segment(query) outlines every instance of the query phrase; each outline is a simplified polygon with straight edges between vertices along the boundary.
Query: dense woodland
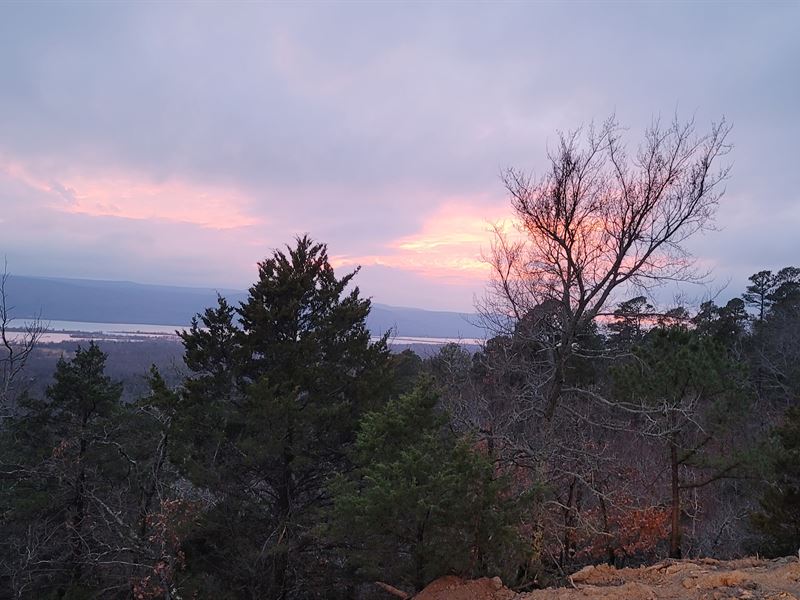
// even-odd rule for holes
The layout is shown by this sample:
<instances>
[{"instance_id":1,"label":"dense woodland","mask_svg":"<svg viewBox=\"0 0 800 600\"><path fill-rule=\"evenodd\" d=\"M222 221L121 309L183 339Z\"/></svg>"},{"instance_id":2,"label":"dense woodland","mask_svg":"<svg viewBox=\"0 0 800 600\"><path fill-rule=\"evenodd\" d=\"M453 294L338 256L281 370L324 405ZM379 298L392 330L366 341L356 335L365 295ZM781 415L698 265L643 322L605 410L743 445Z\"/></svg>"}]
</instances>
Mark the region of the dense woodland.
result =
<instances>
[{"instance_id":1,"label":"dense woodland","mask_svg":"<svg viewBox=\"0 0 800 600\"><path fill-rule=\"evenodd\" d=\"M626 156L616 124L563 136L542 179L511 170L504 177L519 224L516 234L497 229L490 263L494 271L480 315L493 334L477 353L450 344L425 360L411 351L390 354L386 338L372 342L366 324L371 302L360 295L356 273L334 274L324 245L303 237L264 260L246 301L234 306L221 297L182 336L186 377L176 382L151 368L146 391L123 398L123 386L108 373L104 349L91 343L60 359L47 389L31 388L20 374L37 333L4 347L0 441L0 598L260 598L386 598L388 586L411 592L444 574L501 576L508 586L523 590L556 583L585 563L639 564L666 557L796 554L800 532L800 268L756 272L741 295L721 304L709 299L695 307L657 308L648 293L657 282L698 278L681 244L712 218L728 170L716 165L727 150L724 123L698 137L691 125L653 126L633 157Z\"/></svg>"}]
</instances>

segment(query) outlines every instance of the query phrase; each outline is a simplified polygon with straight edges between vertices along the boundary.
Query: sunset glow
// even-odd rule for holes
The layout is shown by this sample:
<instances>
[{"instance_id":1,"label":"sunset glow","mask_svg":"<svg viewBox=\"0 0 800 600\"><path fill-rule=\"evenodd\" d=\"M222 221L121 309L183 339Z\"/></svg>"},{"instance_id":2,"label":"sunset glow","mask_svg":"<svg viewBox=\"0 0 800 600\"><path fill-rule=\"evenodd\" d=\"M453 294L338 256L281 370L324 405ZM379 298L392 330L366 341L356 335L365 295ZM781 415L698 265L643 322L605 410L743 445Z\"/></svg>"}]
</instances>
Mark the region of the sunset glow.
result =
<instances>
[{"instance_id":1,"label":"sunset glow","mask_svg":"<svg viewBox=\"0 0 800 600\"><path fill-rule=\"evenodd\" d=\"M632 1L74 0L0 0L0 600L108 598L108 600L374 598L495 599L655 598L800 597L798 576L800 412L800 117L800 0Z\"/></svg>"},{"instance_id":2,"label":"sunset glow","mask_svg":"<svg viewBox=\"0 0 800 600\"><path fill-rule=\"evenodd\" d=\"M488 266L481 256L490 247L492 224L509 218L510 214L504 212L504 208L488 202L483 206L472 201L461 202L449 200L424 220L419 232L391 241L383 254L351 257L336 256L336 263L342 265L381 265L415 272L428 278L443 278L454 281L485 281L488 274Z\"/></svg>"},{"instance_id":3,"label":"sunset glow","mask_svg":"<svg viewBox=\"0 0 800 600\"><path fill-rule=\"evenodd\" d=\"M493 223L505 223L509 234L512 210L500 174L511 167L540 178L560 132L600 122L613 113L634 133L677 111L706 124L725 114L735 126L735 176L719 209L715 235L693 237L687 248L705 264L713 264L717 286L743 287L749 274L761 268L780 268L786 252L799 254L796 152L796 78L791 78L798 53L796 6L763 11L740 6L723 26L709 25L704 3L675 6L648 3L626 8L588 3L579 13L557 4L470 5L458 11L446 4L407 7L333 3L307 4L172 4L98 3L82 5L27 3L0 7L0 64L4 75L0 106L0 253L19 274L247 288L260 260L304 233L327 244L337 266L360 266L364 292L382 302L467 310L486 289L490 271L481 257L491 249ZM569 26L574 52L553 52L565 42L559 22ZM770 40L763 44L740 44L741 38ZM599 29L615 33L597 43ZM635 134L627 154L636 156ZM757 101L769 89L769 103Z\"/></svg>"},{"instance_id":4,"label":"sunset glow","mask_svg":"<svg viewBox=\"0 0 800 600\"><path fill-rule=\"evenodd\" d=\"M38 191L48 194L51 198L50 207L54 210L90 216L107 216L127 219L172 221L191 224L214 229L230 229L256 225L264 221L244 213L250 200L235 190L200 185L178 180L151 182L131 174L86 176L82 175L47 180L37 177L19 163L10 162L0 166L0 172Z\"/></svg>"}]
</instances>

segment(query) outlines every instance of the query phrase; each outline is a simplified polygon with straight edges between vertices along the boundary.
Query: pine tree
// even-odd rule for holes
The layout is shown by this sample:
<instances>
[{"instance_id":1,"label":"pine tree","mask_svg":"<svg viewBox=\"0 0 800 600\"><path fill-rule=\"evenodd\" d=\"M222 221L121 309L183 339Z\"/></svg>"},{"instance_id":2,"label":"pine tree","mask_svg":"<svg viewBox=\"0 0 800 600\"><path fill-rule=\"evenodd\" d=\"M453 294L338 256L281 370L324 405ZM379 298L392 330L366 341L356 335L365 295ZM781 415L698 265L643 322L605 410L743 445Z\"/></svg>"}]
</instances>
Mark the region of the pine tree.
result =
<instances>
[{"instance_id":1,"label":"pine tree","mask_svg":"<svg viewBox=\"0 0 800 600\"><path fill-rule=\"evenodd\" d=\"M621 302L613 312L613 321L607 326L610 332L609 339L614 347L626 349L632 345L641 341L648 329L648 318L651 326L654 313L654 308L643 295Z\"/></svg>"},{"instance_id":2,"label":"pine tree","mask_svg":"<svg viewBox=\"0 0 800 600\"><path fill-rule=\"evenodd\" d=\"M4 460L15 459L16 480L3 499L6 506L3 517L9 519L7 543L20 545L27 550L29 564L20 567L27 581L14 584L21 596L23 588L35 598L54 592L62 598L84 598L108 580L108 573L125 553L117 528L119 512L113 508L114 489L124 480L126 472L125 459L117 443L117 417L121 407L122 386L104 375L106 356L93 342L85 349L79 346L72 360L61 358L56 367L53 384L47 389L45 402L27 398L22 403L24 411L5 434L5 441L18 446L13 453L3 448ZM29 530L19 532L19 525Z\"/></svg>"},{"instance_id":3,"label":"pine tree","mask_svg":"<svg viewBox=\"0 0 800 600\"><path fill-rule=\"evenodd\" d=\"M784 423L774 431L774 446L771 453L772 483L761 499L761 510L752 516L753 524L762 537L761 552L770 556L780 556L793 555L800 550L800 407L793 407L786 412Z\"/></svg>"},{"instance_id":4,"label":"pine tree","mask_svg":"<svg viewBox=\"0 0 800 600\"><path fill-rule=\"evenodd\" d=\"M495 475L492 462L467 439L458 439L447 426L447 417L436 409L438 397L429 381L423 380L413 391L389 402L383 409L366 415L362 421L354 451L356 467L355 472L334 481L334 508L330 517L331 532L343 545L349 563L360 577L367 580L386 579L394 585L419 589L438 576L453 573L469 576L497 575L524 562L525 552L518 528L521 521L520 509L529 496L514 496L507 477Z\"/></svg>"},{"instance_id":5,"label":"pine tree","mask_svg":"<svg viewBox=\"0 0 800 600\"><path fill-rule=\"evenodd\" d=\"M752 283L748 286L742 296L745 303L758 311L758 322L763 323L773 305L797 295L800 288L800 268L790 266L783 268L776 273L766 270L753 274L749 279Z\"/></svg>"},{"instance_id":6,"label":"pine tree","mask_svg":"<svg viewBox=\"0 0 800 600\"><path fill-rule=\"evenodd\" d=\"M733 298L724 307L717 306L712 300L702 303L697 315L691 320L700 336L709 336L715 339L727 349L740 354L742 342L747 331L748 317L743 299Z\"/></svg>"},{"instance_id":7,"label":"pine tree","mask_svg":"<svg viewBox=\"0 0 800 600\"><path fill-rule=\"evenodd\" d=\"M619 407L640 418L634 425L645 438L660 440L664 449L665 469L669 474L669 489L671 513L670 557L680 558L682 553L682 498L688 490L696 489L733 475L743 462L729 436L734 420L742 415L742 397L737 388L738 370L723 347L714 339L681 326L654 329L634 351L636 359L613 370Z\"/></svg>"},{"instance_id":8,"label":"pine tree","mask_svg":"<svg viewBox=\"0 0 800 600\"><path fill-rule=\"evenodd\" d=\"M763 321L767 310L769 306L769 296L774 287L774 277L771 271L767 270L763 270L750 276L751 285L747 286L746 291L742 296L746 304L755 308L758 312L758 318L759 322Z\"/></svg>"},{"instance_id":9,"label":"pine tree","mask_svg":"<svg viewBox=\"0 0 800 600\"><path fill-rule=\"evenodd\" d=\"M764 317L754 329L750 345L754 371L755 384L760 396L779 410L778 415L782 414L786 407L792 405L800 392L800 310L800 270L791 266L780 270L774 278L774 284L768 295L768 307Z\"/></svg>"},{"instance_id":10,"label":"pine tree","mask_svg":"<svg viewBox=\"0 0 800 600\"><path fill-rule=\"evenodd\" d=\"M74 456L71 490L73 496L68 509L69 514L71 586L80 587L89 567L86 563L85 553L87 546L91 547L87 519L90 503L91 456L95 451L105 452L103 425L108 422L119 405L122 391L121 385L113 382L104 373L106 356L92 341L86 351L79 347L72 361L59 360L54 377L55 382L47 391L51 422L54 426L54 433L60 438L64 452ZM106 479L101 471L94 476L100 486L106 484ZM97 456L97 466L102 468L103 459Z\"/></svg>"}]
</instances>

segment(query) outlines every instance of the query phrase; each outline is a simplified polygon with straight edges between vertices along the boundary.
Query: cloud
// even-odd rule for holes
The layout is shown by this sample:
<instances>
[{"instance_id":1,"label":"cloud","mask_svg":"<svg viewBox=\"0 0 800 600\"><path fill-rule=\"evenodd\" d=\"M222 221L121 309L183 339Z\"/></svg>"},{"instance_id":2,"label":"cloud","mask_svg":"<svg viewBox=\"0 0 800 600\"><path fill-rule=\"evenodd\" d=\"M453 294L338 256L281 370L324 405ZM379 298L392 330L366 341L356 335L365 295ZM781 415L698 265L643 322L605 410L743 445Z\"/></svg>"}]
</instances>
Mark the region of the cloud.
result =
<instances>
[{"instance_id":1,"label":"cloud","mask_svg":"<svg viewBox=\"0 0 800 600\"><path fill-rule=\"evenodd\" d=\"M427 299L446 298L463 307L481 287L480 238L489 243L484 224L505 214L498 172L508 165L540 172L557 129L568 129L615 111L634 139L654 113L695 115L699 127L724 113L734 122L735 163L728 191L754 213L759 227L739 228L741 212L734 203L720 205L722 231L697 241L698 255L725 273L741 273L744 247L748 266L793 259L774 245L770 227L791 230L800 220L792 210L800 184L794 151L800 130L795 113L800 81L793 74L800 44L795 28L800 9L796 4L738 5L723 11L706 4L581 5L495 4L302 4L25 4L0 5L0 215L4 220L0 249L32 269L65 275L104 273L123 279L247 285L254 262L301 232L325 241L343 264L363 263L375 296L392 303L398 276ZM782 216L777 226L767 215Z\"/></svg>"},{"instance_id":2,"label":"cloud","mask_svg":"<svg viewBox=\"0 0 800 600\"><path fill-rule=\"evenodd\" d=\"M47 180L41 179L17 162L10 162L4 165L0 163L0 172L30 188L46 194L54 200L48 204L50 208L70 213L94 216L112 216L127 219L150 220L161 220L192 224L215 229L226 229L246 227L262 224L262 219L247 215L247 207L252 201L236 190L209 186L200 187L189 182L173 180L156 182L147 180L146 176L119 173L113 174L67 175L68 179L59 181L54 179Z\"/></svg>"},{"instance_id":3,"label":"cloud","mask_svg":"<svg viewBox=\"0 0 800 600\"><path fill-rule=\"evenodd\" d=\"M483 258L492 238L492 224L512 218L504 202L490 201L486 199L445 199L434 212L426 216L417 232L388 242L385 247L385 253L376 255L351 256L339 255L333 258L334 263L342 266L357 265L375 265L413 272L426 278L448 283L473 285L477 290L488 277L488 267Z\"/></svg>"}]
</instances>

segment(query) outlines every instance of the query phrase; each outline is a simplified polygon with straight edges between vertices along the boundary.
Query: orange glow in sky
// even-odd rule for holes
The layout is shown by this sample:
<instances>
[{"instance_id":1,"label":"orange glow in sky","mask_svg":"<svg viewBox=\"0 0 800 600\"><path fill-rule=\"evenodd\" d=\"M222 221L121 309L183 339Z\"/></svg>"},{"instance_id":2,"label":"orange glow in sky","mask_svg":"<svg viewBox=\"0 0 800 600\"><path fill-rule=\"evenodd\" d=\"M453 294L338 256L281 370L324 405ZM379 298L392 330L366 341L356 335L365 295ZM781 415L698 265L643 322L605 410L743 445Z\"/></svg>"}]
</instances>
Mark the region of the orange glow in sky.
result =
<instances>
[{"instance_id":1,"label":"orange glow in sky","mask_svg":"<svg viewBox=\"0 0 800 600\"><path fill-rule=\"evenodd\" d=\"M465 202L449 201L425 219L419 232L389 242L385 253L375 255L334 257L334 264L343 266L362 265L380 265L412 271L431 278L443 278L453 281L485 281L489 270L487 265L482 259L482 254L489 249L492 223L508 220L510 215L496 206L480 206Z\"/></svg>"},{"instance_id":2,"label":"orange glow in sky","mask_svg":"<svg viewBox=\"0 0 800 600\"><path fill-rule=\"evenodd\" d=\"M210 233L236 231L236 246L248 249L247 255L262 258L273 247L280 247L287 239L276 237L282 226L260 216L252 199L240 190L174 178L160 181L142 177L135 173L111 170L102 172L85 171L65 173L46 178L36 169L20 161L0 160L0 174L29 189L39 192L47 209L56 213L92 217L102 217L190 225ZM430 214L423 216L416 231L384 242L369 253L332 254L332 263L337 267L350 268L356 265L390 267L447 284L483 286L490 270L481 255L490 249L492 223L510 222L510 209L503 200L485 197L463 198L446 198ZM291 238L292 232L289 228L284 235ZM220 243L232 243L226 236ZM332 246L334 252L341 246Z\"/></svg>"}]
</instances>

